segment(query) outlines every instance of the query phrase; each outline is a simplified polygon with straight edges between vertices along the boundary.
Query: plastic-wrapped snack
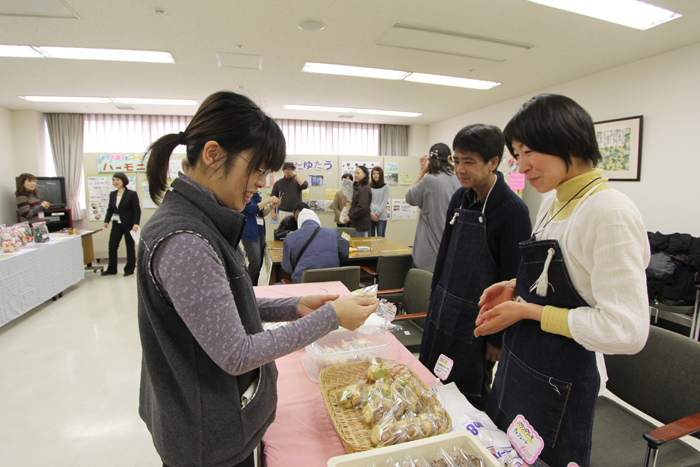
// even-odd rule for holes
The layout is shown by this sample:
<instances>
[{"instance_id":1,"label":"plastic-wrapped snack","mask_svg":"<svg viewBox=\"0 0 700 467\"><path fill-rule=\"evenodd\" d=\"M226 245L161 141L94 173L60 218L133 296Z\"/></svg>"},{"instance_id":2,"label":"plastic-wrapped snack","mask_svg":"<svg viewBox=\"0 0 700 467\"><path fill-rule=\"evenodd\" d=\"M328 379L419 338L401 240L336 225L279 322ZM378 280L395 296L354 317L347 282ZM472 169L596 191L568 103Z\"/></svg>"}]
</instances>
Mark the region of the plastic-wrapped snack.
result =
<instances>
[{"instance_id":1,"label":"plastic-wrapped snack","mask_svg":"<svg viewBox=\"0 0 700 467\"><path fill-rule=\"evenodd\" d=\"M447 422L443 406L435 406L433 407L427 406L420 414L421 417L425 416L432 422L435 427L436 432L432 434L442 434L446 432L447 428Z\"/></svg>"},{"instance_id":2,"label":"plastic-wrapped snack","mask_svg":"<svg viewBox=\"0 0 700 467\"><path fill-rule=\"evenodd\" d=\"M5 228L0 232L1 248L3 253L11 253L19 250L21 245L21 244L17 236L11 228Z\"/></svg>"},{"instance_id":3,"label":"plastic-wrapped snack","mask_svg":"<svg viewBox=\"0 0 700 467\"><path fill-rule=\"evenodd\" d=\"M425 413L422 413L415 417L415 418L419 426L425 437L433 436L437 434L438 428L435 422L431 417L431 416Z\"/></svg>"},{"instance_id":4,"label":"plastic-wrapped snack","mask_svg":"<svg viewBox=\"0 0 700 467\"><path fill-rule=\"evenodd\" d=\"M16 224L11 227L14 231L18 238L22 246L26 245L32 241L32 236L31 229L28 222L24 222L22 223Z\"/></svg>"},{"instance_id":5,"label":"plastic-wrapped snack","mask_svg":"<svg viewBox=\"0 0 700 467\"><path fill-rule=\"evenodd\" d=\"M454 462L451 456L441 448L438 451L438 456L435 460L430 463L430 467L456 467Z\"/></svg>"},{"instance_id":6,"label":"plastic-wrapped snack","mask_svg":"<svg viewBox=\"0 0 700 467\"><path fill-rule=\"evenodd\" d=\"M404 454L404 456L401 462L401 467L416 467L416 465L410 455L406 454Z\"/></svg>"},{"instance_id":7,"label":"plastic-wrapped snack","mask_svg":"<svg viewBox=\"0 0 700 467\"><path fill-rule=\"evenodd\" d=\"M339 406L344 409L354 408L360 406L362 403L362 399L364 394L364 390L365 382L359 382L346 386L343 390L339 402Z\"/></svg>"},{"instance_id":8,"label":"plastic-wrapped snack","mask_svg":"<svg viewBox=\"0 0 700 467\"><path fill-rule=\"evenodd\" d=\"M394 417L398 420L406 414L410 412L411 406L410 402L406 400L401 392L398 387L391 387L391 392L390 399L394 401L392 406L389 411Z\"/></svg>"},{"instance_id":9,"label":"plastic-wrapped snack","mask_svg":"<svg viewBox=\"0 0 700 467\"><path fill-rule=\"evenodd\" d=\"M375 298L377 294L378 286L376 283L375 285L366 287L362 289L358 289L351 292L351 295L356 296L362 298Z\"/></svg>"},{"instance_id":10,"label":"plastic-wrapped snack","mask_svg":"<svg viewBox=\"0 0 700 467\"><path fill-rule=\"evenodd\" d=\"M415 393L409 386L405 385L405 387L402 387L402 393L403 399L409 403L411 412L414 414L417 414L423 411L424 407ZM398 380L395 380L395 383L398 384Z\"/></svg>"},{"instance_id":11,"label":"plastic-wrapped snack","mask_svg":"<svg viewBox=\"0 0 700 467\"><path fill-rule=\"evenodd\" d=\"M410 440L416 440L425 438L425 434L423 432L421 428L419 419L412 415L408 415L398 422L400 428Z\"/></svg>"},{"instance_id":12,"label":"plastic-wrapped snack","mask_svg":"<svg viewBox=\"0 0 700 467\"><path fill-rule=\"evenodd\" d=\"M359 339L354 338L348 341L342 341L340 348L341 351L362 350L367 349L369 346L367 340L363 338Z\"/></svg>"},{"instance_id":13,"label":"plastic-wrapped snack","mask_svg":"<svg viewBox=\"0 0 700 467\"><path fill-rule=\"evenodd\" d=\"M31 225L33 232L34 243L45 243L50 240L49 235L48 229L45 220L41 222L36 222Z\"/></svg>"},{"instance_id":14,"label":"plastic-wrapped snack","mask_svg":"<svg viewBox=\"0 0 700 467\"><path fill-rule=\"evenodd\" d=\"M404 442L410 440L401 428L398 421L389 413L374 426L370 433L370 440L374 446L387 446Z\"/></svg>"},{"instance_id":15,"label":"plastic-wrapped snack","mask_svg":"<svg viewBox=\"0 0 700 467\"><path fill-rule=\"evenodd\" d=\"M382 395L381 391L371 390L368 399L362 409L363 420L369 425L372 426L379 422L389 411L394 404L394 402Z\"/></svg>"},{"instance_id":16,"label":"plastic-wrapped snack","mask_svg":"<svg viewBox=\"0 0 700 467\"><path fill-rule=\"evenodd\" d=\"M407 386L415 393L418 398L418 402L423 408L416 413L418 413L427 407L433 406L439 403L437 399L427 390L424 387L421 383L414 378L411 378Z\"/></svg>"},{"instance_id":17,"label":"plastic-wrapped snack","mask_svg":"<svg viewBox=\"0 0 700 467\"><path fill-rule=\"evenodd\" d=\"M383 360L377 357L373 357L370 362L370 364L366 373L367 380L371 382L379 380L385 377L389 374L391 367L394 362L386 360Z\"/></svg>"},{"instance_id":18,"label":"plastic-wrapped snack","mask_svg":"<svg viewBox=\"0 0 700 467\"><path fill-rule=\"evenodd\" d=\"M426 461L424 457L420 457L416 459L414 459L414 463L416 467L430 467L430 463Z\"/></svg>"},{"instance_id":19,"label":"plastic-wrapped snack","mask_svg":"<svg viewBox=\"0 0 700 467\"><path fill-rule=\"evenodd\" d=\"M452 455L454 461L457 467L485 467L485 464L483 460L480 456L472 454L468 454L455 445Z\"/></svg>"}]
</instances>

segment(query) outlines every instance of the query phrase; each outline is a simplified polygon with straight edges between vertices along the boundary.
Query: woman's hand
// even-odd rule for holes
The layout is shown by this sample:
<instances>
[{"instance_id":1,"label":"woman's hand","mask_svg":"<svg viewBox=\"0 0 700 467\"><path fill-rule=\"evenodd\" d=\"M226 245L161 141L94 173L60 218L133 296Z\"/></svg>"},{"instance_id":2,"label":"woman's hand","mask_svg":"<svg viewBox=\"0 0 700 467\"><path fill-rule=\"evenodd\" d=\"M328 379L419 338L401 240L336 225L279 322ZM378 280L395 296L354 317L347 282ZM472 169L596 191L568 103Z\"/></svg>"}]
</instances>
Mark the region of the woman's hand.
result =
<instances>
[{"instance_id":1,"label":"woman's hand","mask_svg":"<svg viewBox=\"0 0 700 467\"><path fill-rule=\"evenodd\" d=\"M429 166L429 155L425 155L420 157L420 174L424 175L428 172Z\"/></svg>"},{"instance_id":2,"label":"woman's hand","mask_svg":"<svg viewBox=\"0 0 700 467\"><path fill-rule=\"evenodd\" d=\"M297 307L298 314L300 318L301 318L309 314L331 301L337 300L339 297L338 293L334 295L313 295L303 296L299 301Z\"/></svg>"},{"instance_id":3,"label":"woman's hand","mask_svg":"<svg viewBox=\"0 0 700 467\"><path fill-rule=\"evenodd\" d=\"M269 196L271 197L266 198L264 204L271 204L273 208L274 207L278 206L280 203L280 201L278 197L274 196Z\"/></svg>"},{"instance_id":4,"label":"woman's hand","mask_svg":"<svg viewBox=\"0 0 700 467\"><path fill-rule=\"evenodd\" d=\"M346 224L350 222L350 218L349 217L345 217L345 220L344 218L343 223L347 223Z\"/></svg>"},{"instance_id":5,"label":"woman's hand","mask_svg":"<svg viewBox=\"0 0 700 467\"><path fill-rule=\"evenodd\" d=\"M377 222L379 221L378 217L379 216L375 214L371 214L371 217L372 221Z\"/></svg>"},{"instance_id":6,"label":"woman's hand","mask_svg":"<svg viewBox=\"0 0 700 467\"><path fill-rule=\"evenodd\" d=\"M42 200L41 205L44 209L48 209L50 207L50 203L47 201L43 201Z\"/></svg>"},{"instance_id":7,"label":"woman's hand","mask_svg":"<svg viewBox=\"0 0 700 467\"><path fill-rule=\"evenodd\" d=\"M506 301L511 301L515 293L516 281L502 281L491 286L484 290L480 298L478 305L482 307L482 311L488 310Z\"/></svg>"},{"instance_id":8,"label":"woman's hand","mask_svg":"<svg viewBox=\"0 0 700 467\"><path fill-rule=\"evenodd\" d=\"M105 222L103 225L104 227L104 229L108 229L109 228L109 224Z\"/></svg>"},{"instance_id":9,"label":"woman's hand","mask_svg":"<svg viewBox=\"0 0 700 467\"><path fill-rule=\"evenodd\" d=\"M138 232L139 226L138 224L134 224L132 228L132 231L136 232L137 230Z\"/></svg>"},{"instance_id":10,"label":"woman's hand","mask_svg":"<svg viewBox=\"0 0 700 467\"><path fill-rule=\"evenodd\" d=\"M512 301L507 301L496 306L487 311L482 308L476 321L477 327L473 333L477 337L492 334L500 331L514 324L523 319L532 319L537 321L541 321L541 315L544 307L539 305Z\"/></svg>"},{"instance_id":11,"label":"woman's hand","mask_svg":"<svg viewBox=\"0 0 700 467\"><path fill-rule=\"evenodd\" d=\"M376 309L380 301L375 298L362 298L351 296L338 299L331 303L336 313L338 319L339 325L351 331L356 329L363 324L366 320Z\"/></svg>"}]
</instances>

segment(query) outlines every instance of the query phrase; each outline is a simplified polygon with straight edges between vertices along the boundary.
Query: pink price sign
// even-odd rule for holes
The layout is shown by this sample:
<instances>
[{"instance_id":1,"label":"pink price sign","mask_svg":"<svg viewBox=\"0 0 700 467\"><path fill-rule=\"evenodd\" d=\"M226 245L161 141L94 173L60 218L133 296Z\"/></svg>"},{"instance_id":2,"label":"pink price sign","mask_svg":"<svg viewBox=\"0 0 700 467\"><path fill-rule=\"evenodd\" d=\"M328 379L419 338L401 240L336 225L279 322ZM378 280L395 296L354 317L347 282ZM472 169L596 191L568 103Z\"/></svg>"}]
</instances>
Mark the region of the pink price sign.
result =
<instances>
[{"instance_id":1,"label":"pink price sign","mask_svg":"<svg viewBox=\"0 0 700 467\"><path fill-rule=\"evenodd\" d=\"M509 174L508 178L508 182L510 187L513 191L522 191L525 186L525 175L517 172L514 172Z\"/></svg>"}]
</instances>

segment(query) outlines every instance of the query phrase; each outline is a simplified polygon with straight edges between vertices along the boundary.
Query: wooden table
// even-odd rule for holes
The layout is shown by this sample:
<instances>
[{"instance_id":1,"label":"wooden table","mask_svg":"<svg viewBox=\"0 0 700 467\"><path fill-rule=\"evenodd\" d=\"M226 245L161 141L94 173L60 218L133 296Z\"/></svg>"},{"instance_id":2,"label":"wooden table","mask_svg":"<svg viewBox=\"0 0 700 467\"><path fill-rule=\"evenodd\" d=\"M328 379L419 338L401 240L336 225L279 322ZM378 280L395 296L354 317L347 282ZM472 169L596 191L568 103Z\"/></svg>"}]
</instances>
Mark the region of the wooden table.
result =
<instances>
[{"instance_id":1,"label":"wooden table","mask_svg":"<svg viewBox=\"0 0 700 467\"><path fill-rule=\"evenodd\" d=\"M349 259L341 262L341 265L354 265L360 263L368 265L367 261L376 266L376 259L382 256L387 256L408 254L412 254L412 248L410 247L382 237L352 237L350 241L350 247L366 246L371 248L371 251L354 251L349 254ZM271 283L275 283L284 276L281 266L283 255L283 241L278 241L267 241L267 245L273 264L273 270L270 278Z\"/></svg>"}]
</instances>

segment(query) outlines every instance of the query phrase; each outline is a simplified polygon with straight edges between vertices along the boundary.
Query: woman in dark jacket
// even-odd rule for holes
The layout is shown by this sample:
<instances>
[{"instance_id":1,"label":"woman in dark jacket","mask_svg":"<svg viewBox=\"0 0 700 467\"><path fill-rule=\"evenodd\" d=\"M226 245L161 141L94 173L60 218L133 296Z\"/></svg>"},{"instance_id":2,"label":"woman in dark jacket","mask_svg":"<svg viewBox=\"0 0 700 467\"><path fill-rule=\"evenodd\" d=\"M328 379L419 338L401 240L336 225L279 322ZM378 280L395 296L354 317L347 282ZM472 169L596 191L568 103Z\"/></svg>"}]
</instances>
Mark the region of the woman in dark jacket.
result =
<instances>
[{"instance_id":1,"label":"woman in dark jacket","mask_svg":"<svg viewBox=\"0 0 700 467\"><path fill-rule=\"evenodd\" d=\"M369 183L369 170L364 166L360 166L355 169L354 180L355 178L352 204L349 213L349 221L352 227L356 229L356 237L367 237L371 221L371 206L372 192Z\"/></svg>"},{"instance_id":2,"label":"woman in dark jacket","mask_svg":"<svg viewBox=\"0 0 700 467\"><path fill-rule=\"evenodd\" d=\"M134 273L135 265L135 255L134 240L129 232L138 230L140 221L141 211L138 197L136 192L126 188L129 181L124 173L118 172L113 175L113 186L118 189L110 193L110 199L105 221L104 228L108 230L110 220L112 220L112 228L109 241L109 265L106 271L102 272L102 275L117 275L117 251L123 235L127 253L127 263L124 269L124 276L129 276Z\"/></svg>"}]
</instances>

